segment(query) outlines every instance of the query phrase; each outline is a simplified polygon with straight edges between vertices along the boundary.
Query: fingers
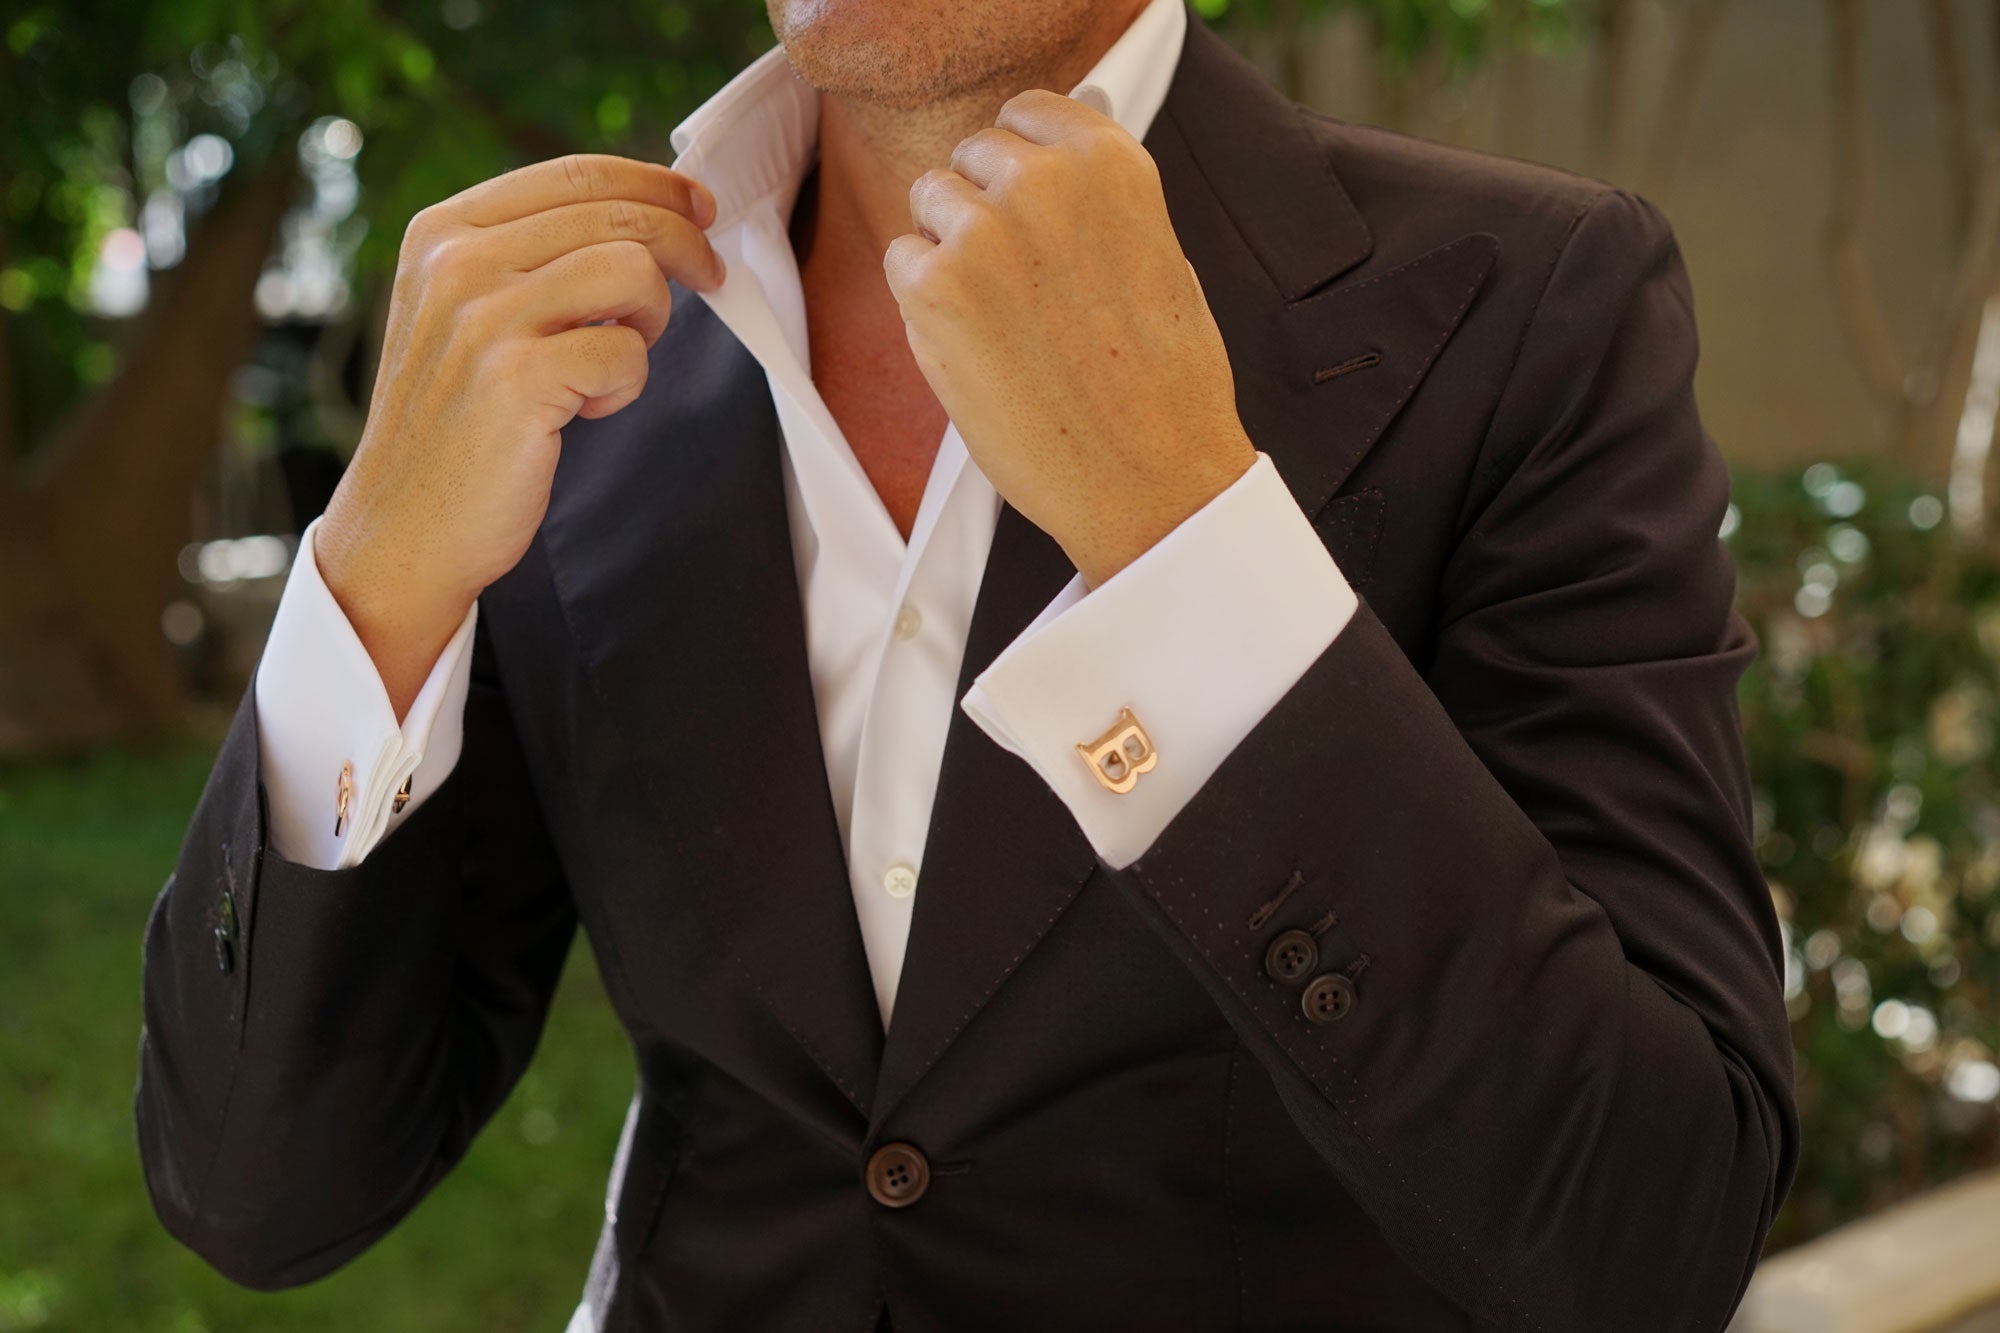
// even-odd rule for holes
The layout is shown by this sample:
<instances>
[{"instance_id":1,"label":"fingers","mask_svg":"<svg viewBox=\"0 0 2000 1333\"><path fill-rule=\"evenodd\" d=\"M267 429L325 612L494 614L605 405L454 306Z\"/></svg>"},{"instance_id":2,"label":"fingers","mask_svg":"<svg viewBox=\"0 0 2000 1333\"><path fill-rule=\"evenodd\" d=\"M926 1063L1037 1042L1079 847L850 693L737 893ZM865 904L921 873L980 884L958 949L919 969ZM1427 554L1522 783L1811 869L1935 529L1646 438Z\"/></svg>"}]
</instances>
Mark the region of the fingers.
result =
<instances>
[{"instance_id":1,"label":"fingers","mask_svg":"<svg viewBox=\"0 0 2000 1333\"><path fill-rule=\"evenodd\" d=\"M636 329L619 325L599 325L566 330L544 339L536 350L537 364L541 367L551 404L567 414L593 419L614 413L635 400L644 387L649 372L648 343Z\"/></svg>"},{"instance_id":2,"label":"fingers","mask_svg":"<svg viewBox=\"0 0 2000 1333\"><path fill-rule=\"evenodd\" d=\"M979 187L952 170L932 169L917 178L910 190L912 228L931 242L939 242L961 233L970 217L983 207Z\"/></svg>"},{"instance_id":3,"label":"fingers","mask_svg":"<svg viewBox=\"0 0 2000 1333\"><path fill-rule=\"evenodd\" d=\"M669 209L704 227L714 220L716 204L713 195L697 181L660 164L601 154L573 154L516 169L463 191L447 202L451 212L463 221L480 226L494 226L562 205L621 198Z\"/></svg>"},{"instance_id":4,"label":"fingers","mask_svg":"<svg viewBox=\"0 0 2000 1333\"><path fill-rule=\"evenodd\" d=\"M666 328L672 300L666 277L645 246L630 240L605 242L568 252L525 275L500 297L534 332L548 334L589 322L613 319L636 330L649 348Z\"/></svg>"},{"instance_id":5,"label":"fingers","mask_svg":"<svg viewBox=\"0 0 2000 1333\"><path fill-rule=\"evenodd\" d=\"M917 287L925 266L937 248L933 242L918 235L906 233L894 239L886 250L884 258L884 273L892 294L901 306L906 305ZM903 317L910 318L906 310Z\"/></svg>"},{"instance_id":6,"label":"fingers","mask_svg":"<svg viewBox=\"0 0 2000 1333\"><path fill-rule=\"evenodd\" d=\"M951 170L983 190L1005 184L1038 147L1013 132L995 127L987 127L960 141L953 151L949 164Z\"/></svg>"},{"instance_id":7,"label":"fingers","mask_svg":"<svg viewBox=\"0 0 2000 1333\"><path fill-rule=\"evenodd\" d=\"M1036 144L1047 145L1076 136L1112 130L1123 132L1114 121L1079 101L1045 89L1029 89L1017 94L1004 103L995 118L995 126Z\"/></svg>"},{"instance_id":8,"label":"fingers","mask_svg":"<svg viewBox=\"0 0 2000 1333\"><path fill-rule=\"evenodd\" d=\"M573 251L609 241L633 241L645 247L665 275L697 290L715 290L725 277L725 266L700 227L686 216L665 207L620 198L561 205L496 226L486 234L513 268L523 272L541 267Z\"/></svg>"}]
</instances>

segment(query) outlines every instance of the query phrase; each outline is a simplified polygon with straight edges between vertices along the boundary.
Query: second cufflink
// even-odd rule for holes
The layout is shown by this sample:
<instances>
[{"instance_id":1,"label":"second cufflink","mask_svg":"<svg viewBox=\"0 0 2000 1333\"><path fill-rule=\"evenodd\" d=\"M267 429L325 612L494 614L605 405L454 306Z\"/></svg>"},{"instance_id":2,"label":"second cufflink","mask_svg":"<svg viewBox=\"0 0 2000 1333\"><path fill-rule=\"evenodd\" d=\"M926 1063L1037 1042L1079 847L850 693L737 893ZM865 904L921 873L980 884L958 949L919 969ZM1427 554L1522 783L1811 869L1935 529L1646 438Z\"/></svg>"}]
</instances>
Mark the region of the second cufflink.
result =
<instances>
[{"instance_id":1,"label":"second cufflink","mask_svg":"<svg viewBox=\"0 0 2000 1333\"><path fill-rule=\"evenodd\" d=\"M351 761L343 761L338 778L336 794L336 816L333 835L338 839L346 826L353 794L353 767Z\"/></svg>"}]
</instances>

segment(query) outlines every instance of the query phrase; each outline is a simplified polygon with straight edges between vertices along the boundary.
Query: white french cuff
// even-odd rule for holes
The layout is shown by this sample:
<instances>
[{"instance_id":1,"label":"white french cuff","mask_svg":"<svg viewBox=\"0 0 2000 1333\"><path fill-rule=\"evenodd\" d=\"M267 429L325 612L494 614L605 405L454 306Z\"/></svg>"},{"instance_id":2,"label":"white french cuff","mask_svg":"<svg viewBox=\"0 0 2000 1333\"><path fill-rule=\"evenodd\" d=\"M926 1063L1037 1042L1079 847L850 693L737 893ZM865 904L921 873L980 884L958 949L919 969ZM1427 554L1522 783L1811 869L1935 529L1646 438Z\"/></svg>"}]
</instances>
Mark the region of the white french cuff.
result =
<instances>
[{"instance_id":1,"label":"white french cuff","mask_svg":"<svg viewBox=\"0 0 2000 1333\"><path fill-rule=\"evenodd\" d=\"M312 550L317 518L304 531L256 673L254 685L262 779L269 810L268 846L286 859L319 870L354 866L386 835L392 815L406 819L452 772L461 748L477 606L475 602L446 645L400 725L374 662L319 574ZM346 818L336 827L336 800L342 764L351 764L351 796ZM395 797L408 781L410 798L395 812Z\"/></svg>"},{"instance_id":2,"label":"white french cuff","mask_svg":"<svg viewBox=\"0 0 2000 1333\"><path fill-rule=\"evenodd\" d=\"M959 705L996 743L1025 760L1067 805L1098 855L1115 869L1136 861L1251 730L1311 666L1353 616L1359 601L1265 452L1244 474L1137 559L1092 591L1079 574L973 682ZM1150 739L1157 761L1122 793L1106 789L1077 750L1116 725L1127 707Z\"/></svg>"}]
</instances>

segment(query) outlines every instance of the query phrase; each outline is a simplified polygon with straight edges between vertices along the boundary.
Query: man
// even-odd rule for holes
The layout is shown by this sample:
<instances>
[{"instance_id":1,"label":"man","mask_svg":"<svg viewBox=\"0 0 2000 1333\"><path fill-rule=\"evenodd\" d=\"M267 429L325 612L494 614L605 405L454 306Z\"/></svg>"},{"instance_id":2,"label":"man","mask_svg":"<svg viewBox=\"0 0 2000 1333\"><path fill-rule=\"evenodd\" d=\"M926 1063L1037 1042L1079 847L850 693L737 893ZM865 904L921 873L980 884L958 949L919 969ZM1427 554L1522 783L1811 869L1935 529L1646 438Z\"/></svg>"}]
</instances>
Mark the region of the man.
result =
<instances>
[{"instance_id":1,"label":"man","mask_svg":"<svg viewBox=\"0 0 2000 1333\"><path fill-rule=\"evenodd\" d=\"M675 131L676 168L584 157L523 168L427 210L405 240L367 433L332 506L307 532L277 622L149 928L138 1119L149 1185L167 1227L237 1281L278 1288L331 1271L383 1235L458 1159L526 1065L579 920L636 1050L639 1080L577 1329L1282 1329L1719 1330L1728 1321L1792 1171L1797 1146L1776 922L1753 855L1733 685L1754 650L1717 537L1727 477L1695 414L1690 291L1667 225L1649 204L1587 180L1342 124L1287 103L1175 0L774 0L780 43Z\"/></svg>"}]
</instances>

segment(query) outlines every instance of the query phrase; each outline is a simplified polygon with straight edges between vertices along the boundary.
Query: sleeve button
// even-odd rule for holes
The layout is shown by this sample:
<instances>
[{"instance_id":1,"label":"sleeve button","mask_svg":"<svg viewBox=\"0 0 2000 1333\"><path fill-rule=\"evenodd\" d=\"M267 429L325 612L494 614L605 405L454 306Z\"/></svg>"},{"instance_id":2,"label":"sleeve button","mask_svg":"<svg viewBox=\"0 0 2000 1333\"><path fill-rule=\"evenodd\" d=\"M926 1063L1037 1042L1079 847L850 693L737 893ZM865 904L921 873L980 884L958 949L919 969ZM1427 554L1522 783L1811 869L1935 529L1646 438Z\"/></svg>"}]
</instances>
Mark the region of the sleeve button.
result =
<instances>
[{"instance_id":1,"label":"sleeve button","mask_svg":"<svg viewBox=\"0 0 2000 1333\"><path fill-rule=\"evenodd\" d=\"M1264 960L1265 973L1273 980L1286 984L1299 983L1317 967L1319 957L1315 938L1304 930L1286 930L1274 938L1267 949Z\"/></svg>"},{"instance_id":2,"label":"sleeve button","mask_svg":"<svg viewBox=\"0 0 2000 1333\"><path fill-rule=\"evenodd\" d=\"M1302 1006L1305 1016L1314 1023L1323 1025L1337 1022L1348 1015L1356 998L1355 984L1344 974L1327 973L1315 978L1306 986L1302 996Z\"/></svg>"}]
</instances>

